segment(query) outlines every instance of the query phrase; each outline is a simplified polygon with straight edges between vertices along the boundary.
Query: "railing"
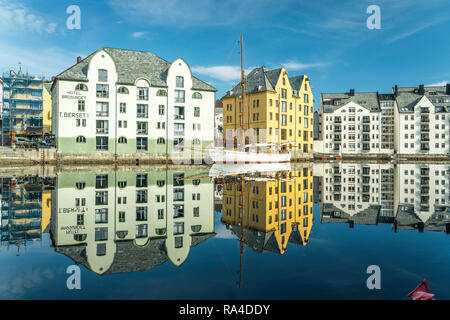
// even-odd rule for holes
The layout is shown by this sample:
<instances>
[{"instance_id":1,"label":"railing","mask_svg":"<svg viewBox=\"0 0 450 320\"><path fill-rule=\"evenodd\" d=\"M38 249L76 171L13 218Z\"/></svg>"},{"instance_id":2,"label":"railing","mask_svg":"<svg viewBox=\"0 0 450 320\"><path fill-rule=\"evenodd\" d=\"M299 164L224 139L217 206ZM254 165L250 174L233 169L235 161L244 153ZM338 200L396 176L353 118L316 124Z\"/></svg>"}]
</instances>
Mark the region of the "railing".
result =
<instances>
[{"instance_id":1,"label":"railing","mask_svg":"<svg viewBox=\"0 0 450 320\"><path fill-rule=\"evenodd\" d=\"M175 136L183 136L185 135L185 131L183 130L175 130L174 133Z\"/></svg>"},{"instance_id":2,"label":"railing","mask_svg":"<svg viewBox=\"0 0 450 320\"><path fill-rule=\"evenodd\" d=\"M108 128L96 128L96 133L108 134L109 132Z\"/></svg>"}]
</instances>

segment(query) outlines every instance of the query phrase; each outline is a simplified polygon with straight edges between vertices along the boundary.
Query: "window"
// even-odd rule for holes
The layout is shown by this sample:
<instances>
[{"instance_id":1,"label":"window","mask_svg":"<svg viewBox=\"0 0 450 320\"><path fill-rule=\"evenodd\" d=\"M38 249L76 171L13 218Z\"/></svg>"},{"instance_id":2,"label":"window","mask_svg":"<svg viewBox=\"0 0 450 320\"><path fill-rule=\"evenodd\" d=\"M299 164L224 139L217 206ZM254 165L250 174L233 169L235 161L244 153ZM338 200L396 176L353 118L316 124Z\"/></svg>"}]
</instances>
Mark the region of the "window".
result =
<instances>
[{"instance_id":1,"label":"window","mask_svg":"<svg viewBox=\"0 0 450 320\"><path fill-rule=\"evenodd\" d=\"M287 97L287 91L286 89L282 89L281 92L281 98L286 99ZM284 77L283 79L283 83L285 81Z\"/></svg>"},{"instance_id":2,"label":"window","mask_svg":"<svg viewBox=\"0 0 450 320\"><path fill-rule=\"evenodd\" d=\"M156 184L157 184L158 187L163 187L165 184L165 180L157 180Z\"/></svg>"},{"instance_id":3,"label":"window","mask_svg":"<svg viewBox=\"0 0 450 320\"><path fill-rule=\"evenodd\" d=\"M174 238L175 240L175 248L182 248L183 246L183 238L181 237L176 237Z\"/></svg>"},{"instance_id":4,"label":"window","mask_svg":"<svg viewBox=\"0 0 450 320\"><path fill-rule=\"evenodd\" d=\"M108 120L96 120L96 133L107 134L108 134L109 130Z\"/></svg>"},{"instance_id":5,"label":"window","mask_svg":"<svg viewBox=\"0 0 450 320\"><path fill-rule=\"evenodd\" d=\"M146 104L137 104L137 117L140 118L148 118L148 105Z\"/></svg>"},{"instance_id":6,"label":"window","mask_svg":"<svg viewBox=\"0 0 450 320\"><path fill-rule=\"evenodd\" d=\"M75 88L75 90L82 91L88 91L88 86L87 88L86 84L80 83L81 84L77 84Z\"/></svg>"},{"instance_id":7,"label":"window","mask_svg":"<svg viewBox=\"0 0 450 320\"><path fill-rule=\"evenodd\" d=\"M108 137L96 137L96 150L108 150Z\"/></svg>"},{"instance_id":8,"label":"window","mask_svg":"<svg viewBox=\"0 0 450 320\"><path fill-rule=\"evenodd\" d=\"M108 223L108 209L106 208L102 208L104 209L95 209L95 222L96 224L101 223Z\"/></svg>"},{"instance_id":9,"label":"window","mask_svg":"<svg viewBox=\"0 0 450 320\"><path fill-rule=\"evenodd\" d=\"M183 90L175 90L175 102L184 103L185 101L185 91Z\"/></svg>"},{"instance_id":10,"label":"window","mask_svg":"<svg viewBox=\"0 0 450 320\"><path fill-rule=\"evenodd\" d=\"M142 224L144 225L137 225L136 228L136 238L140 238L147 237L148 233L148 225L146 224Z\"/></svg>"},{"instance_id":11,"label":"window","mask_svg":"<svg viewBox=\"0 0 450 320\"><path fill-rule=\"evenodd\" d=\"M148 217L148 208L146 207L136 207L136 221L147 221Z\"/></svg>"},{"instance_id":12,"label":"window","mask_svg":"<svg viewBox=\"0 0 450 320\"><path fill-rule=\"evenodd\" d=\"M96 96L100 98L109 98L109 85L101 84L97 84L96 87Z\"/></svg>"},{"instance_id":13,"label":"window","mask_svg":"<svg viewBox=\"0 0 450 320\"><path fill-rule=\"evenodd\" d=\"M108 187L108 175L97 175L96 178L96 189L103 189Z\"/></svg>"},{"instance_id":14,"label":"window","mask_svg":"<svg viewBox=\"0 0 450 320\"><path fill-rule=\"evenodd\" d=\"M120 144L127 144L127 138L125 137L119 137L118 142Z\"/></svg>"},{"instance_id":15,"label":"window","mask_svg":"<svg viewBox=\"0 0 450 320\"><path fill-rule=\"evenodd\" d=\"M96 116L108 116L109 114L109 103L107 102L97 102L96 105Z\"/></svg>"},{"instance_id":16,"label":"window","mask_svg":"<svg viewBox=\"0 0 450 320\"><path fill-rule=\"evenodd\" d=\"M192 144L197 146L201 145L201 140L197 138L196 138L192 140Z\"/></svg>"},{"instance_id":17,"label":"window","mask_svg":"<svg viewBox=\"0 0 450 320\"><path fill-rule=\"evenodd\" d=\"M173 230L173 234L175 235L184 234L184 222L175 222L174 225Z\"/></svg>"},{"instance_id":18,"label":"window","mask_svg":"<svg viewBox=\"0 0 450 320\"><path fill-rule=\"evenodd\" d=\"M146 122L137 122L137 134L148 134L148 123Z\"/></svg>"},{"instance_id":19,"label":"window","mask_svg":"<svg viewBox=\"0 0 450 320\"><path fill-rule=\"evenodd\" d=\"M78 100L78 111L80 112L84 112L85 110L85 100Z\"/></svg>"},{"instance_id":20,"label":"window","mask_svg":"<svg viewBox=\"0 0 450 320\"><path fill-rule=\"evenodd\" d=\"M76 139L76 143L86 143L86 138L83 136L78 136Z\"/></svg>"},{"instance_id":21,"label":"window","mask_svg":"<svg viewBox=\"0 0 450 320\"><path fill-rule=\"evenodd\" d=\"M195 217L199 217L199 213L200 209L199 211L200 208L198 207L194 207L193 210L193 216Z\"/></svg>"},{"instance_id":22,"label":"window","mask_svg":"<svg viewBox=\"0 0 450 320\"><path fill-rule=\"evenodd\" d=\"M119 222L125 222L125 217L126 213L123 211L119 211Z\"/></svg>"},{"instance_id":23,"label":"window","mask_svg":"<svg viewBox=\"0 0 450 320\"><path fill-rule=\"evenodd\" d=\"M77 217L77 225L84 225L84 214L78 214Z\"/></svg>"},{"instance_id":24,"label":"window","mask_svg":"<svg viewBox=\"0 0 450 320\"><path fill-rule=\"evenodd\" d=\"M108 74L107 70L103 69L99 69L98 72L98 81L101 82L107 82Z\"/></svg>"},{"instance_id":25,"label":"window","mask_svg":"<svg viewBox=\"0 0 450 320\"><path fill-rule=\"evenodd\" d=\"M309 99L308 95L309 94L304 94L304 103L308 103L308 97Z\"/></svg>"},{"instance_id":26,"label":"window","mask_svg":"<svg viewBox=\"0 0 450 320\"><path fill-rule=\"evenodd\" d=\"M184 86L184 77L180 76L176 76L176 87L179 88L183 88Z\"/></svg>"},{"instance_id":27,"label":"window","mask_svg":"<svg viewBox=\"0 0 450 320\"><path fill-rule=\"evenodd\" d=\"M126 187L127 185L127 181L118 181L118 187L122 189Z\"/></svg>"},{"instance_id":28,"label":"window","mask_svg":"<svg viewBox=\"0 0 450 320\"><path fill-rule=\"evenodd\" d=\"M142 150L147 151L148 149L148 138L137 137L139 138L136 139L137 145L137 150Z\"/></svg>"},{"instance_id":29,"label":"window","mask_svg":"<svg viewBox=\"0 0 450 320\"><path fill-rule=\"evenodd\" d=\"M184 111L184 107L175 106L174 113L175 113L174 115L174 119L176 120L180 119L184 119L185 118Z\"/></svg>"},{"instance_id":30,"label":"window","mask_svg":"<svg viewBox=\"0 0 450 320\"><path fill-rule=\"evenodd\" d=\"M161 89L157 91L156 95L159 96L167 96L167 91L163 89Z\"/></svg>"},{"instance_id":31,"label":"window","mask_svg":"<svg viewBox=\"0 0 450 320\"><path fill-rule=\"evenodd\" d=\"M161 137L160 136L157 140L157 144L165 144L165 139Z\"/></svg>"},{"instance_id":32,"label":"window","mask_svg":"<svg viewBox=\"0 0 450 320\"><path fill-rule=\"evenodd\" d=\"M97 244L97 256L102 256L106 255L106 244L102 243L104 244Z\"/></svg>"},{"instance_id":33,"label":"window","mask_svg":"<svg viewBox=\"0 0 450 320\"><path fill-rule=\"evenodd\" d=\"M148 92L149 88L145 87L137 87L137 100L148 100Z\"/></svg>"},{"instance_id":34,"label":"window","mask_svg":"<svg viewBox=\"0 0 450 320\"><path fill-rule=\"evenodd\" d=\"M98 205L107 205L108 203L108 192L106 191L97 191L95 194L95 204Z\"/></svg>"},{"instance_id":35,"label":"window","mask_svg":"<svg viewBox=\"0 0 450 320\"><path fill-rule=\"evenodd\" d=\"M119 112L122 113L126 113L126 103L120 103L120 107Z\"/></svg>"},{"instance_id":36,"label":"window","mask_svg":"<svg viewBox=\"0 0 450 320\"><path fill-rule=\"evenodd\" d=\"M129 92L128 88L121 86L123 87L119 87L118 89L118 93L123 94L129 94Z\"/></svg>"},{"instance_id":37,"label":"window","mask_svg":"<svg viewBox=\"0 0 450 320\"><path fill-rule=\"evenodd\" d=\"M193 232L200 232L202 227L201 225L195 225L191 226L192 233Z\"/></svg>"},{"instance_id":38,"label":"window","mask_svg":"<svg viewBox=\"0 0 450 320\"><path fill-rule=\"evenodd\" d=\"M86 183L84 182L77 182L76 185L76 189L81 190L82 190L86 187Z\"/></svg>"},{"instance_id":39,"label":"window","mask_svg":"<svg viewBox=\"0 0 450 320\"><path fill-rule=\"evenodd\" d=\"M194 92L192 96L193 99L202 99L202 94L198 92Z\"/></svg>"},{"instance_id":40,"label":"window","mask_svg":"<svg viewBox=\"0 0 450 320\"><path fill-rule=\"evenodd\" d=\"M194 107L194 117L200 117L200 108L198 107Z\"/></svg>"},{"instance_id":41,"label":"window","mask_svg":"<svg viewBox=\"0 0 450 320\"><path fill-rule=\"evenodd\" d=\"M159 105L159 115L164 115L165 113L165 106L163 105Z\"/></svg>"},{"instance_id":42,"label":"window","mask_svg":"<svg viewBox=\"0 0 450 320\"><path fill-rule=\"evenodd\" d=\"M136 179L136 187L140 188L147 187L148 187L148 175L146 174L137 174Z\"/></svg>"}]
</instances>

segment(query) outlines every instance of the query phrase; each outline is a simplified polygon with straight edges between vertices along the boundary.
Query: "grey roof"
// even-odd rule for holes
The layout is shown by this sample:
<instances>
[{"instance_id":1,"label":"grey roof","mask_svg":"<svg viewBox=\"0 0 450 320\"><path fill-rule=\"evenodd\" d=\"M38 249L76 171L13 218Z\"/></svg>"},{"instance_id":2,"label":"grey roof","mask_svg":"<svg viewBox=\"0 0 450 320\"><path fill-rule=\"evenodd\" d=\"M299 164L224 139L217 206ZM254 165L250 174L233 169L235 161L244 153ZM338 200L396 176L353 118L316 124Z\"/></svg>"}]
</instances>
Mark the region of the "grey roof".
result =
<instances>
[{"instance_id":1,"label":"grey roof","mask_svg":"<svg viewBox=\"0 0 450 320\"><path fill-rule=\"evenodd\" d=\"M379 112L380 110L379 101L377 92L355 92L354 95L350 95L350 93L321 93L321 107L323 112L327 113L331 113L337 110L350 102L353 102L370 111L375 112ZM335 105L335 101L339 100L342 103L338 105Z\"/></svg>"},{"instance_id":2,"label":"grey roof","mask_svg":"<svg viewBox=\"0 0 450 320\"><path fill-rule=\"evenodd\" d=\"M326 223L331 223L342 222L347 223L352 221L353 223L361 225L376 225L378 222L378 214L381 207L376 205L371 205L367 208L363 210L352 216L347 213L339 208L333 205L329 208L321 210L321 222Z\"/></svg>"},{"instance_id":3,"label":"grey roof","mask_svg":"<svg viewBox=\"0 0 450 320\"><path fill-rule=\"evenodd\" d=\"M253 69L246 77L246 94L250 94L258 92L263 92L267 91L276 92L275 88L277 84L278 80L283 69L281 68L273 69L271 70L263 66ZM223 98L238 96L242 94L241 83L237 83L239 84L234 85L232 89L225 94ZM305 76L299 76L288 78L291 84L292 90L300 90L296 87L300 88L301 82Z\"/></svg>"},{"instance_id":4,"label":"grey roof","mask_svg":"<svg viewBox=\"0 0 450 320\"><path fill-rule=\"evenodd\" d=\"M273 231L264 232L253 229L246 227L244 230L244 243L255 252L259 253L270 252L281 254L281 252L277 242ZM238 237L236 238L241 239L242 229L240 226L234 225L228 225L229 229Z\"/></svg>"},{"instance_id":5,"label":"grey roof","mask_svg":"<svg viewBox=\"0 0 450 320\"><path fill-rule=\"evenodd\" d=\"M151 52L102 47L78 63L56 76L56 79L66 80L87 81L87 72L90 61L96 52L103 50L111 56L116 65L116 69L118 74L118 83L123 84L134 84L137 78L143 78L149 81L151 86L162 87L167 87L167 72L171 63L157 56ZM217 91L217 89L197 78L192 76L193 85L192 89L204 91Z\"/></svg>"},{"instance_id":6,"label":"grey roof","mask_svg":"<svg viewBox=\"0 0 450 320\"><path fill-rule=\"evenodd\" d=\"M51 94L51 88L53 84L53 82L51 81L45 81L44 84L44 86L49 93Z\"/></svg>"},{"instance_id":7,"label":"grey roof","mask_svg":"<svg viewBox=\"0 0 450 320\"><path fill-rule=\"evenodd\" d=\"M424 94L419 94L419 88L415 87L408 87L398 88L398 94L396 98L399 113L415 112L413 111L418 102L425 96L432 102L434 106L438 107L442 107L448 112L450 112L450 107L448 101L447 103L433 102L432 100L443 98L450 99L450 95L446 93L446 86L434 86L430 87L424 87ZM395 90L393 87L393 93Z\"/></svg>"}]
</instances>

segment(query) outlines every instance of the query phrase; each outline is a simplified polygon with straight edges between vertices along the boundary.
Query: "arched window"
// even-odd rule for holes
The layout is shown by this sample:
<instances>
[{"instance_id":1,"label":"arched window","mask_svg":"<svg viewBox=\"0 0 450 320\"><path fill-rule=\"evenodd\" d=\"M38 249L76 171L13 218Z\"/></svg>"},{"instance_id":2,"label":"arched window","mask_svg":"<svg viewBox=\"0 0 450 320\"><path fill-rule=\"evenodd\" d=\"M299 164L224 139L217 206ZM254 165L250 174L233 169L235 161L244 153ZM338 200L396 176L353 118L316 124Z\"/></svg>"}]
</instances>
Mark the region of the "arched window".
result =
<instances>
[{"instance_id":1,"label":"arched window","mask_svg":"<svg viewBox=\"0 0 450 320\"><path fill-rule=\"evenodd\" d=\"M126 144L127 142L127 138L125 137L119 137L118 142L118 143L122 144Z\"/></svg>"},{"instance_id":2,"label":"arched window","mask_svg":"<svg viewBox=\"0 0 450 320\"><path fill-rule=\"evenodd\" d=\"M176 79L176 87L179 88L183 88L184 86L184 77L180 76L177 76Z\"/></svg>"},{"instance_id":3,"label":"arched window","mask_svg":"<svg viewBox=\"0 0 450 320\"><path fill-rule=\"evenodd\" d=\"M81 190L82 190L86 187L86 183L84 182L77 182L76 185L76 189Z\"/></svg>"},{"instance_id":4,"label":"arched window","mask_svg":"<svg viewBox=\"0 0 450 320\"><path fill-rule=\"evenodd\" d=\"M118 93L123 94L129 94L129 92L128 88L127 88L123 86L118 88Z\"/></svg>"},{"instance_id":5,"label":"arched window","mask_svg":"<svg viewBox=\"0 0 450 320\"><path fill-rule=\"evenodd\" d=\"M191 226L192 233L193 232L200 232L202 227L201 225L195 225Z\"/></svg>"},{"instance_id":6,"label":"arched window","mask_svg":"<svg viewBox=\"0 0 450 320\"><path fill-rule=\"evenodd\" d=\"M83 136L77 136L76 141L76 143L86 143L86 138Z\"/></svg>"},{"instance_id":7,"label":"arched window","mask_svg":"<svg viewBox=\"0 0 450 320\"><path fill-rule=\"evenodd\" d=\"M156 228L155 231L156 234L159 235L165 235L166 233L166 228Z\"/></svg>"},{"instance_id":8,"label":"arched window","mask_svg":"<svg viewBox=\"0 0 450 320\"><path fill-rule=\"evenodd\" d=\"M126 187L127 185L127 181L119 181L118 183L118 187L122 189Z\"/></svg>"},{"instance_id":9,"label":"arched window","mask_svg":"<svg viewBox=\"0 0 450 320\"><path fill-rule=\"evenodd\" d=\"M201 145L201 143L200 139L196 138L194 140L193 138L192 144L195 145Z\"/></svg>"},{"instance_id":10,"label":"arched window","mask_svg":"<svg viewBox=\"0 0 450 320\"><path fill-rule=\"evenodd\" d=\"M194 179L196 180L192 180L193 185L196 186L200 185L200 179Z\"/></svg>"},{"instance_id":11,"label":"arched window","mask_svg":"<svg viewBox=\"0 0 450 320\"><path fill-rule=\"evenodd\" d=\"M157 140L157 144L165 144L165 139L161 137L160 136Z\"/></svg>"},{"instance_id":12,"label":"arched window","mask_svg":"<svg viewBox=\"0 0 450 320\"><path fill-rule=\"evenodd\" d=\"M88 89L86 85L87 84L80 83L76 85L75 90L82 91L88 91Z\"/></svg>"},{"instance_id":13,"label":"arched window","mask_svg":"<svg viewBox=\"0 0 450 320\"><path fill-rule=\"evenodd\" d=\"M198 92L194 92L192 96L193 99L202 99L202 94Z\"/></svg>"},{"instance_id":14,"label":"arched window","mask_svg":"<svg viewBox=\"0 0 450 320\"><path fill-rule=\"evenodd\" d=\"M116 234L118 237L118 238L123 239L127 236L128 232L129 231L117 231Z\"/></svg>"},{"instance_id":15,"label":"arched window","mask_svg":"<svg viewBox=\"0 0 450 320\"><path fill-rule=\"evenodd\" d=\"M167 91L163 89L159 89L161 90L158 90L156 95L159 96L167 96Z\"/></svg>"},{"instance_id":16,"label":"arched window","mask_svg":"<svg viewBox=\"0 0 450 320\"><path fill-rule=\"evenodd\" d=\"M108 76L108 71L104 69L99 69L98 72L98 81L101 82L107 82Z\"/></svg>"},{"instance_id":17,"label":"arched window","mask_svg":"<svg viewBox=\"0 0 450 320\"><path fill-rule=\"evenodd\" d=\"M157 186L159 187L163 187L165 184L165 180L157 180Z\"/></svg>"}]
</instances>

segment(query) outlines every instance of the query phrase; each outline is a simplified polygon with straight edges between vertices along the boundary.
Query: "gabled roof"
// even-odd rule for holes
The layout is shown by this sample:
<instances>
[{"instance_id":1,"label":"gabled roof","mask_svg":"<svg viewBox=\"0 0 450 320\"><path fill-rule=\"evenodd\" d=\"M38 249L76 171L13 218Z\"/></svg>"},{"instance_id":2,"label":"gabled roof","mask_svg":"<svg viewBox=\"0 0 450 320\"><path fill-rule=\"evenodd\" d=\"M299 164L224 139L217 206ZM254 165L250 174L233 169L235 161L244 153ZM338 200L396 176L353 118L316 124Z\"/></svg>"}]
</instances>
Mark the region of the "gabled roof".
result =
<instances>
[{"instance_id":1,"label":"gabled roof","mask_svg":"<svg viewBox=\"0 0 450 320\"><path fill-rule=\"evenodd\" d=\"M94 54L102 50L109 54L115 63L118 76L118 83L133 85L138 78L143 78L149 81L152 86L167 87L167 72L171 63L157 56L151 52L102 47L78 63L56 76L56 79L64 80L87 81L87 73L89 64ZM194 90L213 91L217 91L217 89L197 78L193 76L192 78Z\"/></svg>"},{"instance_id":2,"label":"gabled roof","mask_svg":"<svg viewBox=\"0 0 450 320\"><path fill-rule=\"evenodd\" d=\"M246 77L246 94L250 94L258 92L263 92L267 91L276 92L275 88L276 88L277 83L283 69L281 68L273 69L271 70L263 66L253 69ZM242 95L242 91L241 82L233 86L232 90L228 91L223 97L224 98L232 97ZM294 91L297 90L296 86L300 87L302 83L298 84L303 79L304 75L288 78ZM293 78L294 84L291 81Z\"/></svg>"},{"instance_id":3,"label":"gabled roof","mask_svg":"<svg viewBox=\"0 0 450 320\"><path fill-rule=\"evenodd\" d=\"M440 102L434 101L443 98L450 99L450 95L446 93L446 86L438 86L426 87L424 86L423 90L423 94L421 94L419 88L415 87L407 87L397 88L398 95L397 93L396 99L399 113L410 112L414 112L414 108L417 104L424 96L432 102L434 106L448 108L447 111L448 113L450 110L448 102ZM393 92L396 90L393 88Z\"/></svg>"},{"instance_id":4,"label":"gabled roof","mask_svg":"<svg viewBox=\"0 0 450 320\"><path fill-rule=\"evenodd\" d=\"M349 93L322 93L321 98L321 103L322 111L326 113L331 113L342 107L350 102L353 102L368 110L372 112L379 112L380 110L378 96L378 92L356 92L352 95ZM333 103L338 100L342 103L336 105Z\"/></svg>"}]
</instances>

